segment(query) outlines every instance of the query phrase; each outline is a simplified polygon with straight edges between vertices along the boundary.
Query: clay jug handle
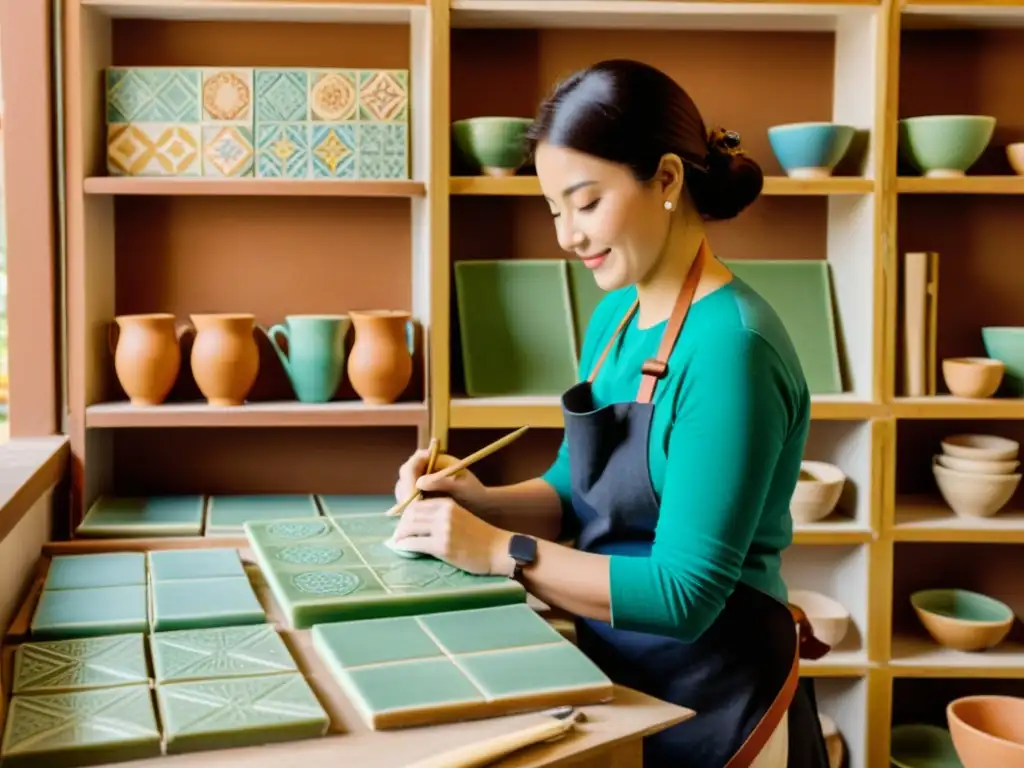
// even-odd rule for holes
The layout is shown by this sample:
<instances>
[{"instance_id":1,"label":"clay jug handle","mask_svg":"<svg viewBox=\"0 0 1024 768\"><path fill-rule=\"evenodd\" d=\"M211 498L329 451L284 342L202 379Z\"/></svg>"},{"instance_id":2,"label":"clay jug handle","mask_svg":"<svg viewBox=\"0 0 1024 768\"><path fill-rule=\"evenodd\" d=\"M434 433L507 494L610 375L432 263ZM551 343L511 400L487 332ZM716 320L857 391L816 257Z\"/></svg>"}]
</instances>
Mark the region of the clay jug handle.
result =
<instances>
[{"instance_id":1,"label":"clay jug handle","mask_svg":"<svg viewBox=\"0 0 1024 768\"><path fill-rule=\"evenodd\" d=\"M285 370L289 375L291 374L290 363L288 358L282 350L276 338L278 334L282 335L288 341L290 350L290 337L287 326L281 324L277 324L265 331L271 345L277 354Z\"/></svg>"},{"instance_id":2,"label":"clay jug handle","mask_svg":"<svg viewBox=\"0 0 1024 768\"><path fill-rule=\"evenodd\" d=\"M119 327L116 321L109 323L108 330L108 346L111 354L116 356L116 350L119 339Z\"/></svg>"},{"instance_id":3,"label":"clay jug handle","mask_svg":"<svg viewBox=\"0 0 1024 768\"><path fill-rule=\"evenodd\" d=\"M416 340L415 325L412 319L406 321L405 327L406 333L406 342L408 351L411 357L415 355L415 342Z\"/></svg>"}]
</instances>

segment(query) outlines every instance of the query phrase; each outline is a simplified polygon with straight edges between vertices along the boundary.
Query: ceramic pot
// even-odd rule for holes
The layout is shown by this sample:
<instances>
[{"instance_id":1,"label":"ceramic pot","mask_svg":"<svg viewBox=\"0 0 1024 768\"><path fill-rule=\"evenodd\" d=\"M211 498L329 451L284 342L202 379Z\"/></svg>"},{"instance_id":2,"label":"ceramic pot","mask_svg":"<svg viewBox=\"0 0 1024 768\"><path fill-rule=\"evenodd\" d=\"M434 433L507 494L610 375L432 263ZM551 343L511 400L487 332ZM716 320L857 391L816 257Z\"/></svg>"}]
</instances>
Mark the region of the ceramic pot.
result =
<instances>
[{"instance_id":1,"label":"ceramic pot","mask_svg":"<svg viewBox=\"0 0 1024 768\"><path fill-rule=\"evenodd\" d=\"M401 311L378 310L374 311L351 311L350 316L355 334L354 342L349 355L347 370L352 387L364 402L376 405L393 403L408 386L412 373L413 327L410 313Z\"/></svg>"},{"instance_id":2,"label":"ceramic pot","mask_svg":"<svg viewBox=\"0 0 1024 768\"><path fill-rule=\"evenodd\" d=\"M899 121L899 150L905 159L926 177L935 178L951 178L962 177L981 156L992 138L996 122L995 117L978 115L930 115L903 119Z\"/></svg>"},{"instance_id":3,"label":"ceramic pot","mask_svg":"<svg viewBox=\"0 0 1024 768\"><path fill-rule=\"evenodd\" d=\"M236 406L242 404L254 384L259 368L259 353L253 334L256 318L251 314L201 314L190 316L197 332L191 355L191 365L196 384L211 406Z\"/></svg>"},{"instance_id":4,"label":"ceramic pot","mask_svg":"<svg viewBox=\"0 0 1024 768\"><path fill-rule=\"evenodd\" d=\"M527 146L524 135L532 120L527 118L496 116L484 116L455 121L452 126L455 143L458 150L469 164L478 166L484 175L499 177L514 176L527 158Z\"/></svg>"},{"instance_id":5,"label":"ceramic pot","mask_svg":"<svg viewBox=\"0 0 1024 768\"><path fill-rule=\"evenodd\" d=\"M953 744L965 768L1024 768L1024 698L998 695L976 695L956 699L947 705L947 720Z\"/></svg>"},{"instance_id":6,"label":"ceramic pot","mask_svg":"<svg viewBox=\"0 0 1024 768\"><path fill-rule=\"evenodd\" d=\"M285 318L285 323L275 325L266 331L268 338L288 376L298 401L308 403L322 403L330 401L336 392L344 372L345 354L344 341L351 323L347 315L290 315ZM280 335L287 340L287 355L278 341Z\"/></svg>"},{"instance_id":7,"label":"ceramic pot","mask_svg":"<svg viewBox=\"0 0 1024 768\"><path fill-rule=\"evenodd\" d=\"M852 126L821 122L779 124L768 129L768 136L771 149L787 175L792 178L815 179L828 178L847 152L855 135L856 129Z\"/></svg>"},{"instance_id":8,"label":"ceramic pot","mask_svg":"<svg viewBox=\"0 0 1024 768\"><path fill-rule=\"evenodd\" d=\"M163 402L173 386L179 373L181 360L180 339L182 333L187 327L176 328L174 315L161 313L117 316L109 331L109 346L114 358L115 371L120 384L134 406L153 406Z\"/></svg>"},{"instance_id":9,"label":"ceramic pot","mask_svg":"<svg viewBox=\"0 0 1024 768\"><path fill-rule=\"evenodd\" d=\"M946 647L965 652L985 650L999 645L1009 633L1015 620L1014 612L1006 604L985 595L961 589L930 589L914 592L910 598L913 609L922 625L936 642Z\"/></svg>"}]
</instances>

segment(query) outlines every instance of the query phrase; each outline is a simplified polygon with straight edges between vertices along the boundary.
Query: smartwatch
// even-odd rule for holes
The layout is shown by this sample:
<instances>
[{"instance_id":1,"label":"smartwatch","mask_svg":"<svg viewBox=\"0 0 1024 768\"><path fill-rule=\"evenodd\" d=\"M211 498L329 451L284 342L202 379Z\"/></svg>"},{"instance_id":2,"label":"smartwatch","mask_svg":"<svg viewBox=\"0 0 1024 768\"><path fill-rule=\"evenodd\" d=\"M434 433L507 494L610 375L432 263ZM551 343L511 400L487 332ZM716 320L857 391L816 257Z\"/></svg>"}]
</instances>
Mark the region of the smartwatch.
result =
<instances>
[{"instance_id":1,"label":"smartwatch","mask_svg":"<svg viewBox=\"0 0 1024 768\"><path fill-rule=\"evenodd\" d=\"M508 553L514 562L514 569L511 578L517 580L521 577L521 573L523 568L534 563L536 559L537 547L537 540L531 537L519 534L514 534L509 541Z\"/></svg>"}]
</instances>

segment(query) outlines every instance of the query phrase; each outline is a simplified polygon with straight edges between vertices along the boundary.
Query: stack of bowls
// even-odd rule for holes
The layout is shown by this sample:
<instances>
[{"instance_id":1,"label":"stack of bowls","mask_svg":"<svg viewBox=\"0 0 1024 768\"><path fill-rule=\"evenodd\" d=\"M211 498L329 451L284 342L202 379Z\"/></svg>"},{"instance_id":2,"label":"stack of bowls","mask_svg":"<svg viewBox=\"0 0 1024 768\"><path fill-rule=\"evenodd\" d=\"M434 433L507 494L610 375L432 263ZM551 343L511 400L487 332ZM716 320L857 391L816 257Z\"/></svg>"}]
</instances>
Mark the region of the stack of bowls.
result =
<instances>
[{"instance_id":1,"label":"stack of bowls","mask_svg":"<svg viewBox=\"0 0 1024 768\"><path fill-rule=\"evenodd\" d=\"M1024 698L994 695L966 696L955 700L947 706L947 720L952 741L960 760L965 768L1024 768Z\"/></svg>"},{"instance_id":2,"label":"stack of bowls","mask_svg":"<svg viewBox=\"0 0 1024 768\"><path fill-rule=\"evenodd\" d=\"M989 435L962 434L948 437L941 443L942 453L933 457L933 472L939 490L943 498L957 516L972 518L991 517L1005 507L1019 486L1022 475L1016 471L1020 464L1018 459L1019 443L1006 438Z\"/></svg>"}]
</instances>

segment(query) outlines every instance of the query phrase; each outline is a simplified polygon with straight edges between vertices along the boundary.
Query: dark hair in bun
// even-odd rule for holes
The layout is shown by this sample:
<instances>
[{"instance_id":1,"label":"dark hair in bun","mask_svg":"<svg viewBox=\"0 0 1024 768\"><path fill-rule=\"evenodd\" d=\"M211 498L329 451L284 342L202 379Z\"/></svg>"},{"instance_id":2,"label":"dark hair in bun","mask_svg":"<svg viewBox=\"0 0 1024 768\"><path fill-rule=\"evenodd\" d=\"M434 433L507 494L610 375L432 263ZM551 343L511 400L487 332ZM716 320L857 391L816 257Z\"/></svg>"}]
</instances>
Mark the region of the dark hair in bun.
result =
<instances>
[{"instance_id":1,"label":"dark hair in bun","mask_svg":"<svg viewBox=\"0 0 1024 768\"><path fill-rule=\"evenodd\" d=\"M763 188L763 175L759 165L742 151L738 134L718 129L709 133L693 100L673 79L654 67L632 60L607 60L570 75L543 103L527 135L531 155L540 140L628 166L639 182L651 180L664 154L677 154L687 167L686 184L697 209L705 219L731 219L756 200Z\"/></svg>"}]
</instances>

